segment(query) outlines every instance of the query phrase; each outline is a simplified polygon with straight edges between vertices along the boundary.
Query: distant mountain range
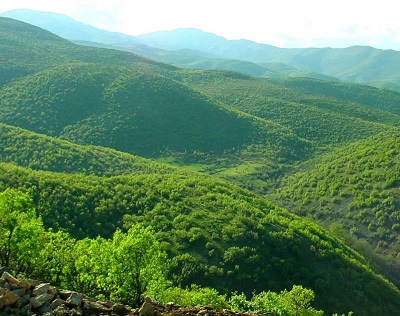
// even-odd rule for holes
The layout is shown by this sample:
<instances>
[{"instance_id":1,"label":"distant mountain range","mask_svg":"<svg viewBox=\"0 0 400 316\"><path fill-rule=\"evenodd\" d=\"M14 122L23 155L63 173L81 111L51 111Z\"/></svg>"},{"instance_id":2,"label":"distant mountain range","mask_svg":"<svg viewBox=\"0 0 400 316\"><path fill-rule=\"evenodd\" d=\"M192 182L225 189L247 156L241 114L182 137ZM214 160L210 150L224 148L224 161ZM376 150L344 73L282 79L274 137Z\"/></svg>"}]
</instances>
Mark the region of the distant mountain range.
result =
<instances>
[{"instance_id":1,"label":"distant mountain range","mask_svg":"<svg viewBox=\"0 0 400 316\"><path fill-rule=\"evenodd\" d=\"M291 77L308 77L333 80L337 79L400 90L400 52L389 50L381 50L370 47L356 46L341 49L323 48L285 49L265 44L260 44L246 40L227 40L220 36L194 29L178 29L171 31L162 31L136 37L95 28L63 15L53 13L19 9L0 14L1 16L13 18L41 27L69 40L78 41L82 44L114 48L130 51L156 60L187 68L219 69L237 71L255 76L272 78Z\"/></svg>"}]
</instances>

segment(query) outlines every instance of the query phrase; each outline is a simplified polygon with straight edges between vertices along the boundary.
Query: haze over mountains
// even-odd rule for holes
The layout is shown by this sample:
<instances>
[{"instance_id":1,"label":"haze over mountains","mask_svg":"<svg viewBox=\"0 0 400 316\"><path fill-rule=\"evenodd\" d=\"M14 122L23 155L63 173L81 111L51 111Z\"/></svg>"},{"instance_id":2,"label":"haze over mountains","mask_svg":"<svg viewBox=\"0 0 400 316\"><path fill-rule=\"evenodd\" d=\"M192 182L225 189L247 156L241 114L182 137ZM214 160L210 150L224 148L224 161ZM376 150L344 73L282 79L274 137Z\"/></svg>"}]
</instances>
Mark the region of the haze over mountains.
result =
<instances>
[{"instance_id":1,"label":"haze over mountains","mask_svg":"<svg viewBox=\"0 0 400 316\"><path fill-rule=\"evenodd\" d=\"M135 37L94 28L59 14L20 9L0 14L3 16L18 19L39 26L65 38L76 41L93 42L108 46L126 50L161 61L189 68L207 68L240 71L254 76L269 77L276 77L299 76L325 79L334 78L353 82L362 83L399 90L400 86L400 81L397 74L400 70L400 52L389 50L381 50L370 47L356 46L341 49L323 48L285 49L246 40L229 40L213 34L194 29L181 29L153 33Z\"/></svg>"},{"instance_id":2,"label":"haze over mountains","mask_svg":"<svg viewBox=\"0 0 400 316\"><path fill-rule=\"evenodd\" d=\"M30 193L47 229L63 229L76 238L103 236L110 237L117 228L124 229L135 223L151 224L172 263L168 272L175 285L188 286L193 283L216 288L222 293L272 290L279 291L299 283L316 291L316 305L329 313L353 311L360 315L368 315L372 312L390 316L400 309L399 275L400 179L399 154L400 92L342 81L320 74L301 71L281 63L256 64L264 53L271 60L286 59L299 64L302 59L320 71L329 71L346 76L355 69L348 79L378 81L392 71L393 80L384 84L398 83L397 52L355 47L341 50L327 49L286 50L245 41L231 41L196 30L180 30L132 38L87 27L67 18L46 13L60 33L75 29L71 36L81 35L78 45L42 29L10 18L0 18L0 162L0 190L13 187ZM207 69L185 69L147 58L164 55L189 68L193 61ZM38 23L47 19L33 11L15 11L8 14L27 15ZM229 59L228 52L236 49L237 59L252 50L252 62ZM214 70L225 66L238 71ZM145 57L125 51L145 52ZM100 48L109 45L126 50ZM347 67L337 68L347 59ZM363 64L353 62L362 56ZM151 48L138 42L156 46L161 48Z\"/></svg>"}]
</instances>

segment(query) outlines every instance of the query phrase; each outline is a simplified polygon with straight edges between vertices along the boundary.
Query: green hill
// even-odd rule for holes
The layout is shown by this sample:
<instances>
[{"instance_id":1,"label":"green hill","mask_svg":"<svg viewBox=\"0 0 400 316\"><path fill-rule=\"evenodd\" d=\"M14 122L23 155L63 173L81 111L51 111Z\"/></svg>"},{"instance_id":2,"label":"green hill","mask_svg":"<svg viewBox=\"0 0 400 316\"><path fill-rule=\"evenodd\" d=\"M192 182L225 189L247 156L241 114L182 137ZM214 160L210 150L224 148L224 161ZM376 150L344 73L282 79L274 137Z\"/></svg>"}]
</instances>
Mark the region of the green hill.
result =
<instances>
[{"instance_id":1,"label":"green hill","mask_svg":"<svg viewBox=\"0 0 400 316\"><path fill-rule=\"evenodd\" d=\"M280 80L265 80L232 73L209 71L202 71L181 73L177 79L239 110L255 116L270 120L289 128L300 137L310 140L319 146L336 146L353 140L358 140L399 125L399 116L388 111L396 106L400 94L392 91L342 83L337 83L304 78ZM356 91L363 89L365 93L364 98L357 98L350 92L346 95L339 96L341 87L345 87L350 90L354 87ZM364 102L368 97L385 100L387 105L372 107L373 102ZM306 92L297 86L306 86L309 82L311 87ZM324 95L324 87L330 87L330 95ZM292 87L285 87L286 82L298 83Z\"/></svg>"},{"instance_id":2,"label":"green hill","mask_svg":"<svg viewBox=\"0 0 400 316\"><path fill-rule=\"evenodd\" d=\"M109 236L118 227L134 222L153 226L160 241L169 254L171 261L170 276L177 284L188 285L193 283L214 287L225 293L233 291L244 291L249 294L254 290L281 290L299 283L316 291L316 308L323 308L327 313L353 311L358 315L369 315L370 311L392 316L399 308L400 294L398 290L373 271L362 257L316 225L291 214L267 201L228 183L195 174L184 175L175 173L160 175L154 174L105 178L92 176L59 174L46 172L32 171L5 164L0 164L0 189L15 187L30 192L46 226L66 229L77 237L104 235Z\"/></svg>"},{"instance_id":3,"label":"green hill","mask_svg":"<svg viewBox=\"0 0 400 316\"><path fill-rule=\"evenodd\" d=\"M211 168L208 172L215 170L226 169L240 180L253 172L254 167L262 168L267 172L278 169L278 165L301 159L312 153L312 148L308 142L293 134L290 130L275 123L233 110L186 86L171 79L142 70L133 70L122 67L94 64L73 63L59 66L27 77L9 85L0 91L0 122L37 132L66 139L77 143L103 146L146 157L173 159L176 163L187 164L201 164L200 168ZM249 164L248 170L234 168Z\"/></svg>"},{"instance_id":4,"label":"green hill","mask_svg":"<svg viewBox=\"0 0 400 316\"><path fill-rule=\"evenodd\" d=\"M353 84L342 82L336 82L302 78L292 78L274 82L285 87L298 89L304 92L320 96L333 97L344 101L348 101L364 105L372 108L389 112L399 115L400 113L400 107L398 106L400 102L400 95L398 92L362 85Z\"/></svg>"},{"instance_id":5,"label":"green hill","mask_svg":"<svg viewBox=\"0 0 400 316\"><path fill-rule=\"evenodd\" d=\"M82 146L63 140L43 135L0 123L0 162L10 163L36 170L42 170L67 173L80 173L88 175L110 176L124 174L169 173L175 170L173 167L156 163L150 160L102 147L90 146Z\"/></svg>"},{"instance_id":6,"label":"green hill","mask_svg":"<svg viewBox=\"0 0 400 316\"><path fill-rule=\"evenodd\" d=\"M399 256L400 226L400 132L394 131L382 133L359 142L351 144L305 164L301 171L282 180L279 188L273 198L279 204L292 210L298 214L310 217L327 227L333 225L351 233L344 234L346 240L368 255L399 284L400 260Z\"/></svg>"},{"instance_id":7,"label":"green hill","mask_svg":"<svg viewBox=\"0 0 400 316\"><path fill-rule=\"evenodd\" d=\"M0 87L12 81L41 70L48 69L59 64L78 61L92 63L100 63L132 67L138 67L162 70L165 69L172 69L173 67L168 65L159 63L130 53L108 49L108 50L92 47L86 47L75 44L42 29L29 24L8 18L0 17L0 48L2 52L2 58L0 64L1 73L0 80Z\"/></svg>"}]
</instances>

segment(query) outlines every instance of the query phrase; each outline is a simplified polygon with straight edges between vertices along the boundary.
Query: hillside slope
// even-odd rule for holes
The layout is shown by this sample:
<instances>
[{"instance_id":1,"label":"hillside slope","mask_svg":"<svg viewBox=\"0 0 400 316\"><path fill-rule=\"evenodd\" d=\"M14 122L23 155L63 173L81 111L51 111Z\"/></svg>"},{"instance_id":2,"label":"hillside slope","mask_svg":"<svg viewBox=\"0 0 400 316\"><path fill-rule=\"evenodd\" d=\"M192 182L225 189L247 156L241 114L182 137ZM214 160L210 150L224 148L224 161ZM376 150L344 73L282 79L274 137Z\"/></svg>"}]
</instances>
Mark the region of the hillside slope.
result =
<instances>
[{"instance_id":1,"label":"hillside slope","mask_svg":"<svg viewBox=\"0 0 400 316\"><path fill-rule=\"evenodd\" d=\"M74 63L56 67L27 77L6 87L0 91L0 122L48 135L60 137L77 143L104 146L144 157L161 158L173 157L174 161L184 164L200 163L213 169L232 168L250 162L266 170L276 170L278 165L301 159L312 153L313 149L309 143L297 136L287 127L234 110L176 81L145 71L105 65ZM251 170L237 176L245 177Z\"/></svg>"},{"instance_id":2,"label":"hillside slope","mask_svg":"<svg viewBox=\"0 0 400 316\"><path fill-rule=\"evenodd\" d=\"M0 123L0 162L10 163L36 170L42 170L67 173L80 173L88 175L110 176L113 175L128 174L159 173L157 174L169 173L176 170L172 167L165 164L159 164L150 160L102 147L88 146L82 146L63 140L32 132L23 129Z\"/></svg>"},{"instance_id":3,"label":"hillside slope","mask_svg":"<svg viewBox=\"0 0 400 316\"><path fill-rule=\"evenodd\" d=\"M399 253L400 229L400 131L382 133L359 142L351 144L305 164L301 171L282 180L280 187L272 198L279 204L292 210L300 215L311 217L325 226L335 225L351 233L344 238L371 256L396 282L400 283L399 275L400 267ZM356 239L351 240L351 236Z\"/></svg>"},{"instance_id":4,"label":"hillside slope","mask_svg":"<svg viewBox=\"0 0 400 316\"><path fill-rule=\"evenodd\" d=\"M35 26L9 18L0 17L0 46L2 53L2 58L0 64L1 73L0 80L0 87L12 81L41 70L48 69L59 64L78 61L92 63L99 63L123 66L156 69L160 71L174 68L168 65L159 63L134 54L115 50L108 50L92 47L85 47L73 43Z\"/></svg>"},{"instance_id":5,"label":"hillside slope","mask_svg":"<svg viewBox=\"0 0 400 316\"><path fill-rule=\"evenodd\" d=\"M329 313L352 310L359 315L366 315L374 310L389 315L399 309L400 293L396 288L372 271L365 259L313 223L301 219L263 199L228 183L195 174L187 176L177 174L125 176L102 178L91 176L71 175L32 171L5 164L0 164L0 189L15 187L30 192L47 227L64 228L77 237L104 235L109 237L116 228L135 222L153 226L157 233L157 237L168 252L171 259L170 275L175 282L184 286L194 283L214 287L225 293L233 291L244 291L249 294L254 290L259 291L267 289L278 291L297 283L313 289L317 293L315 306Z\"/></svg>"},{"instance_id":6,"label":"hillside slope","mask_svg":"<svg viewBox=\"0 0 400 316\"><path fill-rule=\"evenodd\" d=\"M399 116L391 110L396 108L400 97L400 93L385 90L343 83L331 83L326 81L303 78L280 80L264 80L238 74L203 70L195 72L180 72L175 78L196 89L203 91L214 98L239 110L255 116L270 120L287 127L294 131L299 136L309 140L320 146L336 146L353 140L358 140L399 125ZM350 93L340 96L340 87L350 90L354 87L355 91L362 90L365 94L361 100ZM386 103L379 102L365 102L370 96L372 100L382 100ZM285 87L292 82L298 83L292 87ZM329 94L324 92L325 87L329 87ZM307 85L311 86L306 90L300 88Z\"/></svg>"}]
</instances>

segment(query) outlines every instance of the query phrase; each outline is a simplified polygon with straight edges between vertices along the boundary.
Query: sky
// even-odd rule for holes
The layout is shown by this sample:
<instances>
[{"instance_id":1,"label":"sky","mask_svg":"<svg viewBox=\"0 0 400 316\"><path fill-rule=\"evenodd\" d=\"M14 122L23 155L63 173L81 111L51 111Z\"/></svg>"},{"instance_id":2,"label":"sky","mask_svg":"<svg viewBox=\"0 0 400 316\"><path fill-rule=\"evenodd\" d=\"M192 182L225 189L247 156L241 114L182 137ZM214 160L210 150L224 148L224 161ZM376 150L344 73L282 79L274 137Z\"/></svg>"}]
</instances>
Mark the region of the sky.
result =
<instances>
[{"instance_id":1,"label":"sky","mask_svg":"<svg viewBox=\"0 0 400 316\"><path fill-rule=\"evenodd\" d=\"M67 15L81 22L100 28L132 35L138 35L179 28L195 28L222 36L228 39L247 39L280 47L346 47L354 45L366 45L378 48L400 50L400 21L397 0L247 0L67 0L0 0L0 13L20 8L54 12Z\"/></svg>"}]
</instances>

